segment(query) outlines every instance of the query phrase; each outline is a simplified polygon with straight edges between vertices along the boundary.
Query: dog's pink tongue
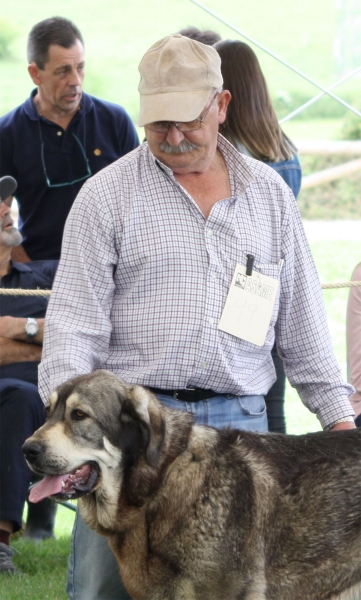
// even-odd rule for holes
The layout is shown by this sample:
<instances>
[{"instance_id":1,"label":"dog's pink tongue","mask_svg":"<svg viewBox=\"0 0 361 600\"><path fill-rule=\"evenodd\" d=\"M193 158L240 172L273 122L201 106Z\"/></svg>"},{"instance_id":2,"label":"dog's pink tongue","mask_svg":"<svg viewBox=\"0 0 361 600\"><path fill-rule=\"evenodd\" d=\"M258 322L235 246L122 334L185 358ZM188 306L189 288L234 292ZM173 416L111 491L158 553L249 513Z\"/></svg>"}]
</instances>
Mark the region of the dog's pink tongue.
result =
<instances>
[{"instance_id":1,"label":"dog's pink tongue","mask_svg":"<svg viewBox=\"0 0 361 600\"><path fill-rule=\"evenodd\" d=\"M67 475L61 475L57 476L47 475L44 479L39 482L32 487L30 492L29 497L30 502L36 503L51 495L58 493L62 491L62 484L63 480L69 476Z\"/></svg>"}]
</instances>

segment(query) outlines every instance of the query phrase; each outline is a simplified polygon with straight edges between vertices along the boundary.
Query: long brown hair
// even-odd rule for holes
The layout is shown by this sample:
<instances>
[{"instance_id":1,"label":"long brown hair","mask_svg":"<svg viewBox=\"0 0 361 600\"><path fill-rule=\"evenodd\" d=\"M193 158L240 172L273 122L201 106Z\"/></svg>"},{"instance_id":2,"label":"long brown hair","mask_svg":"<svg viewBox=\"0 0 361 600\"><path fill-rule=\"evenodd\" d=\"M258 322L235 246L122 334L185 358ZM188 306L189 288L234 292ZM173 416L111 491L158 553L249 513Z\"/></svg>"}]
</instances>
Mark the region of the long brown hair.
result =
<instances>
[{"instance_id":1,"label":"long brown hair","mask_svg":"<svg viewBox=\"0 0 361 600\"><path fill-rule=\"evenodd\" d=\"M269 94L266 82L256 55L248 44L236 40L224 40L213 45L221 57L221 68L224 82L223 87L231 92L232 98L228 108L226 120L219 128L220 132L237 148L237 142L242 143L254 157L260 160L273 162L291 159L297 150L284 133L279 125Z\"/></svg>"}]
</instances>

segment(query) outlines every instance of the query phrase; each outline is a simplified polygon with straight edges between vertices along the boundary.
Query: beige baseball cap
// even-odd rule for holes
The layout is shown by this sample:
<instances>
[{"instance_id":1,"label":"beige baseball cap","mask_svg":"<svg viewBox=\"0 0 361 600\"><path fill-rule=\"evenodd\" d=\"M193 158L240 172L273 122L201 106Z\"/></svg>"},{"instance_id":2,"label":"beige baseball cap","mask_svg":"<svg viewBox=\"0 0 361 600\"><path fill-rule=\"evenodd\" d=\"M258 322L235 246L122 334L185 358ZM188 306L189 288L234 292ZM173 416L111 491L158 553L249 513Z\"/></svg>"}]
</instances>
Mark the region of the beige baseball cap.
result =
<instances>
[{"instance_id":1,"label":"beige baseball cap","mask_svg":"<svg viewBox=\"0 0 361 600\"><path fill-rule=\"evenodd\" d=\"M138 123L140 127L152 122L161 120L186 122L197 118L201 113L212 89L222 87L221 63L220 56L214 48L178 34L163 38L157 42L145 53L138 67L141 77L138 89L140 93L140 111Z\"/></svg>"}]
</instances>

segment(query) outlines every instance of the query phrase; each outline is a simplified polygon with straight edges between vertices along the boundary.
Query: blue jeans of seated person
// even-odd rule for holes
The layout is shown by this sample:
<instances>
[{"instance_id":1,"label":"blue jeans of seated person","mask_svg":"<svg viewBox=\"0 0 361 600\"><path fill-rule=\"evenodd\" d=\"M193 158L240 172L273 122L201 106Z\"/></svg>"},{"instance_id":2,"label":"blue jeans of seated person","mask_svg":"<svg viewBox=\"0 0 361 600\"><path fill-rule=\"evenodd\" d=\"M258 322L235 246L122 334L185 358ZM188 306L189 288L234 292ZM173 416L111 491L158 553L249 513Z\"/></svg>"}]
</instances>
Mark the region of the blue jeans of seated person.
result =
<instances>
[{"instance_id":1,"label":"blue jeans of seated person","mask_svg":"<svg viewBox=\"0 0 361 600\"><path fill-rule=\"evenodd\" d=\"M118 564L108 545L106 538L99 535L87 527L81 518L78 512L74 526L68 574L67 591L69 600L132 600L125 588L120 578ZM268 428L265 403L263 396L250 396L236 397L232 395L225 395L194 403L180 402L169 396L159 395L158 397L164 405L170 408L187 411L193 413L196 424L209 425L220 429L229 427L251 431L267 432Z\"/></svg>"}]
</instances>

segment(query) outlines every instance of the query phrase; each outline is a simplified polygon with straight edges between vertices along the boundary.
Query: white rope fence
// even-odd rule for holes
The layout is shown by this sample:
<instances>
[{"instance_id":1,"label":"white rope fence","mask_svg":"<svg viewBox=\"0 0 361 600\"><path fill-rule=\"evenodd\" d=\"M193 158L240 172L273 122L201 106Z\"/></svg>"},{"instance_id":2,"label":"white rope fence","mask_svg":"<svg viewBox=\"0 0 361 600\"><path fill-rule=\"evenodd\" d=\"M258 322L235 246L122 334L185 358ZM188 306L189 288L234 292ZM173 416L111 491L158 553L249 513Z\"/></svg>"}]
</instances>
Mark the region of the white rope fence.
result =
<instances>
[{"instance_id":1,"label":"white rope fence","mask_svg":"<svg viewBox=\"0 0 361 600\"><path fill-rule=\"evenodd\" d=\"M41 296L46 297L51 295L51 290L43 290L39 289L33 290L19 288L19 289L4 288L0 288L0 295L15 296ZM351 281L349 282L342 282L327 284L321 284L321 289L335 289L357 287L361 286L361 281Z\"/></svg>"},{"instance_id":2,"label":"white rope fence","mask_svg":"<svg viewBox=\"0 0 361 600\"><path fill-rule=\"evenodd\" d=\"M51 290L47 290L35 289L36 290L17 288L19 289L4 288L0 288L0 295L23 296L50 296L51 292Z\"/></svg>"},{"instance_id":3,"label":"white rope fence","mask_svg":"<svg viewBox=\"0 0 361 600\"><path fill-rule=\"evenodd\" d=\"M350 282L342 282L330 284L323 284L321 285L322 289L337 289L351 287L356 287L361 286L361 281L352 281Z\"/></svg>"}]
</instances>

